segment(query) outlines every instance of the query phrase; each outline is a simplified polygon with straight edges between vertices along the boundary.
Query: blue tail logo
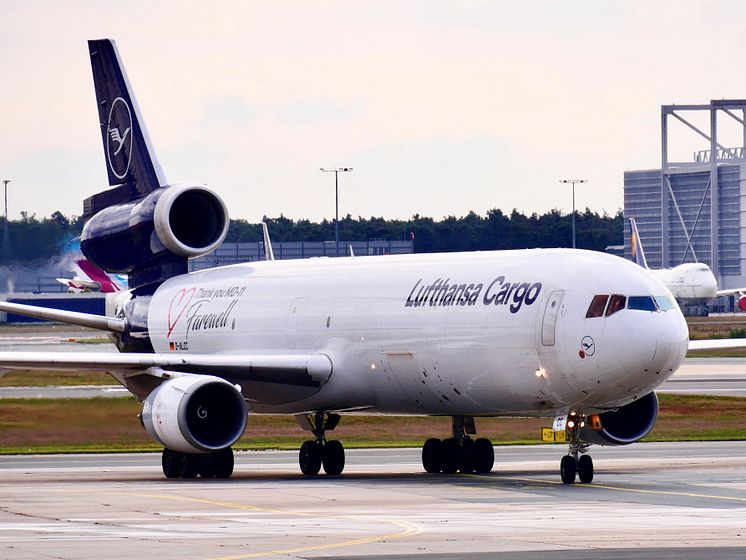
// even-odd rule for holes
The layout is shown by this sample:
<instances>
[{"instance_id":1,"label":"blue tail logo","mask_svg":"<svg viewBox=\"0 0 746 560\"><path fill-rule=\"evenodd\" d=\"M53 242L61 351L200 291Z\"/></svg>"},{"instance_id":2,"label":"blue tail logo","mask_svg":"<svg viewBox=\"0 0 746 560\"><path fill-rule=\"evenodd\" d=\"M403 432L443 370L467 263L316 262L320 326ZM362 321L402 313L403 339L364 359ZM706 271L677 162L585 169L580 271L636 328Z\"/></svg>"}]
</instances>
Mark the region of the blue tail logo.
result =
<instances>
[{"instance_id":1,"label":"blue tail logo","mask_svg":"<svg viewBox=\"0 0 746 560\"><path fill-rule=\"evenodd\" d=\"M107 158L110 170L119 179L125 179L129 170L131 162L133 137L130 133L132 128L132 114L127 102L121 97L117 97L112 103L107 124Z\"/></svg>"}]
</instances>

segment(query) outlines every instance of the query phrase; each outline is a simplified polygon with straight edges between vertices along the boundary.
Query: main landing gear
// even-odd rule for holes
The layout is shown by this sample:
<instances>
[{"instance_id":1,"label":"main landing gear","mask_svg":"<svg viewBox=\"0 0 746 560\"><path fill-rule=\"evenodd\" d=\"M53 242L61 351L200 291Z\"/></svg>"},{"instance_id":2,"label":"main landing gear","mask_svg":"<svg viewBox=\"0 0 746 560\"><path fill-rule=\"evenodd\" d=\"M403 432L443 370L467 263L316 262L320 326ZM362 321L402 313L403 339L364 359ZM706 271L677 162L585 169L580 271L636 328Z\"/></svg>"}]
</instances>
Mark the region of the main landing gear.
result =
<instances>
[{"instance_id":1,"label":"main landing gear","mask_svg":"<svg viewBox=\"0 0 746 560\"><path fill-rule=\"evenodd\" d=\"M318 411L314 414L300 415L295 417L303 428L313 433L316 439L305 441L300 448L299 457L300 469L304 475L317 475L323 466L324 472L329 475L340 475L345 467L345 455L344 448L341 442L337 440L326 440L324 432L334 430L341 418L339 414Z\"/></svg>"},{"instance_id":2,"label":"main landing gear","mask_svg":"<svg viewBox=\"0 0 746 560\"><path fill-rule=\"evenodd\" d=\"M229 478L232 474L234 466L233 450L229 447L220 451L206 454L186 453L164 448L162 455L162 467L164 475L168 478L176 478L193 479L199 476L206 478Z\"/></svg>"},{"instance_id":3,"label":"main landing gear","mask_svg":"<svg viewBox=\"0 0 746 560\"><path fill-rule=\"evenodd\" d=\"M579 418L572 412L570 419L567 421L566 432L570 438L570 442L568 454L563 457L560 464L560 473L562 482L566 484L573 484L577 477L581 483L591 483L594 476L594 468L591 456L586 454L591 444L579 440L579 432L585 421L584 417Z\"/></svg>"},{"instance_id":4,"label":"main landing gear","mask_svg":"<svg viewBox=\"0 0 746 560\"><path fill-rule=\"evenodd\" d=\"M485 438L472 439L469 435L476 435L474 418L469 416L452 416L452 437L444 440L433 438L428 439L423 446L422 453L422 463L426 472L452 474L457 472L466 473L488 473L492 470L494 463L494 449L491 441Z\"/></svg>"}]
</instances>

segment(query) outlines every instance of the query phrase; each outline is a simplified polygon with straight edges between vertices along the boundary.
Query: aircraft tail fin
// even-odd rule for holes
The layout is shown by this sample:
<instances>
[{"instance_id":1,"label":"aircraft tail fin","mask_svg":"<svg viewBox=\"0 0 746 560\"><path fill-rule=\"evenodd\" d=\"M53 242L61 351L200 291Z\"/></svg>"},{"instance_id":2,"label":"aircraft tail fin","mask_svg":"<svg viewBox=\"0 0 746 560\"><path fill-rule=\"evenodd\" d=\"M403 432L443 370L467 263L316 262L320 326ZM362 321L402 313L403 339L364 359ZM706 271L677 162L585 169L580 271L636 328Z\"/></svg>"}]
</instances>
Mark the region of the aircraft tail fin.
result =
<instances>
[{"instance_id":1,"label":"aircraft tail fin","mask_svg":"<svg viewBox=\"0 0 746 560\"><path fill-rule=\"evenodd\" d=\"M86 200L84 206L84 215L88 216L114 204L121 204L142 198L167 182L153 150L145 125L114 41L110 39L90 40L88 45L91 62L109 184L112 188L97 194Z\"/></svg>"},{"instance_id":2,"label":"aircraft tail fin","mask_svg":"<svg viewBox=\"0 0 746 560\"><path fill-rule=\"evenodd\" d=\"M263 240L265 255L265 259L269 261L275 260L272 246L266 222L262 221L261 225L263 233Z\"/></svg>"},{"instance_id":3,"label":"aircraft tail fin","mask_svg":"<svg viewBox=\"0 0 746 560\"><path fill-rule=\"evenodd\" d=\"M636 223L634 218L629 218L629 222L631 227L631 244L633 260L639 265L648 270L648 268L642 244L637 228Z\"/></svg>"}]
</instances>

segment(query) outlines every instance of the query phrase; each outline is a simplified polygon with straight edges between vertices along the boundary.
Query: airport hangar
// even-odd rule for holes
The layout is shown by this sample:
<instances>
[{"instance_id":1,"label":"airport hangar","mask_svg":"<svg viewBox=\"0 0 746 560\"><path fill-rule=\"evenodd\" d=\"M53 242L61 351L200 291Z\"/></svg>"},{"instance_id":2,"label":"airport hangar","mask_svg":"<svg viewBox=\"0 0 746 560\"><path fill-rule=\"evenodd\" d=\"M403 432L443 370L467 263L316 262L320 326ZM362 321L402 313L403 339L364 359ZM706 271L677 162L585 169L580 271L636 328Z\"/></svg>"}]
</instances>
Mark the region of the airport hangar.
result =
<instances>
[{"instance_id":1,"label":"airport hangar","mask_svg":"<svg viewBox=\"0 0 746 560\"><path fill-rule=\"evenodd\" d=\"M659 169L625 171L624 176L624 257L631 258L631 230L626 218L635 218L650 268L670 268L686 262L703 262L710 266L717 280L719 289L746 287L746 202L746 100L713 100L708 104L661 106L661 165ZM682 131L702 139L704 149L695 152L690 161L673 161L669 158L671 134ZM740 146L723 146L719 140L718 124L740 128ZM728 296L710 303L709 309L713 311L734 311L734 296ZM708 126L697 125L703 121L709 122ZM668 130L671 124L677 125L676 129Z\"/></svg>"}]
</instances>

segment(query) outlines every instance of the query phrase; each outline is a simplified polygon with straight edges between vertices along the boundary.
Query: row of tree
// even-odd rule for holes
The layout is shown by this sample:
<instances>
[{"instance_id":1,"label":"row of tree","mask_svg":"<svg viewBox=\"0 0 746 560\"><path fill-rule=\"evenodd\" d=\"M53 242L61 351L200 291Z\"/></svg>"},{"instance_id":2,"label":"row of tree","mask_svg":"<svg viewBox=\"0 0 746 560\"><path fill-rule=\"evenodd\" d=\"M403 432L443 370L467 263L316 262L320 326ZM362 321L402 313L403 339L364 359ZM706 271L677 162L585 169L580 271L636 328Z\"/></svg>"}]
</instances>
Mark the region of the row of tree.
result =
<instances>
[{"instance_id":1,"label":"row of tree","mask_svg":"<svg viewBox=\"0 0 746 560\"><path fill-rule=\"evenodd\" d=\"M514 209L508 216L498 209L492 209L484 216L472 212L460 218L452 216L440 220L416 215L407 220L389 220L375 217L367 218L347 216L340 220L340 239L346 241L364 241L372 239L403 240L414 239L415 252L439 252L571 246L571 216L555 210L540 215L535 213L528 216ZM51 217L41 219L23 212L20 220L7 222L0 217L2 241L0 264L27 263L53 259L82 231L83 220L77 217L67 217L56 211ZM609 245L621 244L623 237L623 217L620 210L616 215L600 214L587 210L576 214L577 244L579 248L602 251ZM335 223L327 220L317 223L304 219L295 220L282 216L275 218L265 218L273 241L322 241L333 240L335 236ZM260 225L232 219L227 242L262 241Z\"/></svg>"}]
</instances>

